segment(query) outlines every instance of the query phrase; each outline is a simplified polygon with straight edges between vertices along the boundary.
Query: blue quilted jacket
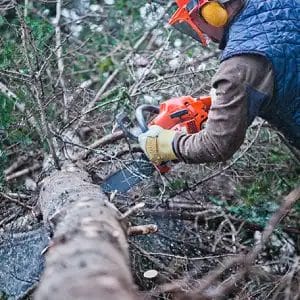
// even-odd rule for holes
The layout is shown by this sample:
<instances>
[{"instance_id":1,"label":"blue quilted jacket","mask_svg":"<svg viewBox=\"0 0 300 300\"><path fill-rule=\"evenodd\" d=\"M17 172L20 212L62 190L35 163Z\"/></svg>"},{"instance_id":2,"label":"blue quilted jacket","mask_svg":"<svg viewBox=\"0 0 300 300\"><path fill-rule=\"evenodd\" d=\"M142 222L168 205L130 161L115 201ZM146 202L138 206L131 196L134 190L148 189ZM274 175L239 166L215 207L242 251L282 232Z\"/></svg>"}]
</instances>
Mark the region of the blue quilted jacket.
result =
<instances>
[{"instance_id":1,"label":"blue quilted jacket","mask_svg":"<svg viewBox=\"0 0 300 300\"><path fill-rule=\"evenodd\" d=\"M249 95L249 107L252 113L265 119L283 133L295 147L300 148L300 0L246 0L245 5L241 12L236 16L225 35L224 42L224 50L221 57L222 61L239 54L257 54L265 56L271 63L273 67L275 78L275 90L272 100L268 101L264 98L255 97L255 94Z\"/></svg>"}]
</instances>

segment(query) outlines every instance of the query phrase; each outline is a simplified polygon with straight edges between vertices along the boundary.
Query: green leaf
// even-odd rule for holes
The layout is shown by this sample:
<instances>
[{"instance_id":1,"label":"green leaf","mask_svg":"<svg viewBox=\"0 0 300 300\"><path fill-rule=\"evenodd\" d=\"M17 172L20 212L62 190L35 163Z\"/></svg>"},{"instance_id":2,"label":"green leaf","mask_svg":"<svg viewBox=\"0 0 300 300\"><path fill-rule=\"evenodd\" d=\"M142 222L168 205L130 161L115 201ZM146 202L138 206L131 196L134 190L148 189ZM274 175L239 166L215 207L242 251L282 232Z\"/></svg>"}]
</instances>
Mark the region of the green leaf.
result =
<instances>
[{"instance_id":1,"label":"green leaf","mask_svg":"<svg viewBox=\"0 0 300 300\"><path fill-rule=\"evenodd\" d=\"M114 65L114 64L111 58L109 57L107 57L103 59L97 63L97 67L101 73L104 73L109 71L113 69Z\"/></svg>"},{"instance_id":2,"label":"green leaf","mask_svg":"<svg viewBox=\"0 0 300 300\"><path fill-rule=\"evenodd\" d=\"M2 16L0 14L0 26L2 26L6 23L6 19Z\"/></svg>"}]
</instances>

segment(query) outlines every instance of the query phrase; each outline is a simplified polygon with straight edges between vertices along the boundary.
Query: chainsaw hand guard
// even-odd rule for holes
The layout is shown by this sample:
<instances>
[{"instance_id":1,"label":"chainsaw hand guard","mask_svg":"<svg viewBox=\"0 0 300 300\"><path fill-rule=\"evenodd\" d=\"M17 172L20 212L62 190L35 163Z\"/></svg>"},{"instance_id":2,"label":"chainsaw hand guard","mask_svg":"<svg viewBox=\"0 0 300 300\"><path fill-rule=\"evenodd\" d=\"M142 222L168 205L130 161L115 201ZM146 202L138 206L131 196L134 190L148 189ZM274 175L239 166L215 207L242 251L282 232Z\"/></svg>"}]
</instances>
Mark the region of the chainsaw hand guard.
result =
<instances>
[{"instance_id":1,"label":"chainsaw hand guard","mask_svg":"<svg viewBox=\"0 0 300 300\"><path fill-rule=\"evenodd\" d=\"M160 112L160 110L158 106L150 105L145 104L140 106L136 109L136 118L137 122L143 133L147 131L148 131L148 123L146 119L145 113L156 114L158 115Z\"/></svg>"}]
</instances>

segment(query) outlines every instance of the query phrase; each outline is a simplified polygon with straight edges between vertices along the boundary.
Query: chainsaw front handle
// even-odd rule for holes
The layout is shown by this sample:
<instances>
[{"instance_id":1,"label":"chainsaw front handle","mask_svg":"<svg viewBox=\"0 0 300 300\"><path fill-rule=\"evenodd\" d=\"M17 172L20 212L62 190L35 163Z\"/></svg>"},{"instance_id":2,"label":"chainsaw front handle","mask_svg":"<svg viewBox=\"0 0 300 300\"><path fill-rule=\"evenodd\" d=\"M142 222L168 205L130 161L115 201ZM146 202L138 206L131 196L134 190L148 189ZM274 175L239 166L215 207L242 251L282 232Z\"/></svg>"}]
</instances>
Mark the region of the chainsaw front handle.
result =
<instances>
[{"instance_id":1,"label":"chainsaw front handle","mask_svg":"<svg viewBox=\"0 0 300 300\"><path fill-rule=\"evenodd\" d=\"M121 112L116 115L116 122L118 126L124 133L127 137L137 142L138 142L138 138L139 134L140 133L134 132L134 128L131 126L133 125L132 122L128 116L125 112Z\"/></svg>"},{"instance_id":2,"label":"chainsaw front handle","mask_svg":"<svg viewBox=\"0 0 300 300\"><path fill-rule=\"evenodd\" d=\"M146 119L145 113L158 114L159 114L159 107L154 105L144 104L145 105L140 105L136 110L136 119L140 128L143 133L147 131L148 131L148 123Z\"/></svg>"},{"instance_id":3,"label":"chainsaw front handle","mask_svg":"<svg viewBox=\"0 0 300 300\"><path fill-rule=\"evenodd\" d=\"M138 126L134 126L134 125L132 121L125 112L118 113L116 116L116 122L118 126L124 133L127 137L137 142L138 142L138 136L142 133L148 131L148 126L146 118L145 113L158 114L159 114L159 108L158 106L150 105L141 105L136 109L135 113Z\"/></svg>"}]
</instances>

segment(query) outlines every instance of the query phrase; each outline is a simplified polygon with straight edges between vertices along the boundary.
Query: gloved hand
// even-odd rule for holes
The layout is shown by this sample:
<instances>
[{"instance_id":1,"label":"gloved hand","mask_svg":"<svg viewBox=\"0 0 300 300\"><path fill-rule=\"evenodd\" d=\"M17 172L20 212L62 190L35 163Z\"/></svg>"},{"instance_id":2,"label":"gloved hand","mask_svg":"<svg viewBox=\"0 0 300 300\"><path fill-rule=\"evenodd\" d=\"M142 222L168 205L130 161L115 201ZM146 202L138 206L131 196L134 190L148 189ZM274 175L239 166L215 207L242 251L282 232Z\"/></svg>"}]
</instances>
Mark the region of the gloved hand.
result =
<instances>
[{"instance_id":1,"label":"gloved hand","mask_svg":"<svg viewBox=\"0 0 300 300\"><path fill-rule=\"evenodd\" d=\"M139 136L139 143L142 149L145 153L149 159L151 161L156 164L160 164L164 162L177 159L177 158L173 150L172 144L176 131L163 129L162 127L155 125L150 126L148 131L144 133Z\"/></svg>"}]
</instances>

